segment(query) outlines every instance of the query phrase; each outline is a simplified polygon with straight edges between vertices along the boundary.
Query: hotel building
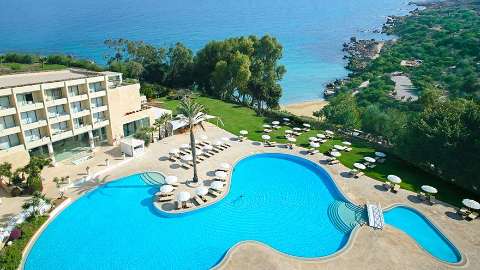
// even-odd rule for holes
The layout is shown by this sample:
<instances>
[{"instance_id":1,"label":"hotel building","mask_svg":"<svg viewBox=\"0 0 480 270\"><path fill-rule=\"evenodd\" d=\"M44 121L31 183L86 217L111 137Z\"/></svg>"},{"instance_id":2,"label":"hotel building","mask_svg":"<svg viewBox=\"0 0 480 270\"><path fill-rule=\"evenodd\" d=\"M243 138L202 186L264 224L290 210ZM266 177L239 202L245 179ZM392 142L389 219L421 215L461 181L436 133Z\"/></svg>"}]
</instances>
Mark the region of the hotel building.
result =
<instances>
[{"instance_id":1,"label":"hotel building","mask_svg":"<svg viewBox=\"0 0 480 270\"><path fill-rule=\"evenodd\" d=\"M154 109L142 104L145 99L140 94L140 86L137 82L131 83L122 80L122 74L113 72L97 72L75 69L64 69L66 70L5 75L0 76L0 162L10 162L16 167L25 165L33 155L48 155L56 162L70 159L76 155L93 150L98 145L106 144L115 146L121 138L133 135L139 128L152 125L154 120L157 116Z\"/></svg>"}]
</instances>

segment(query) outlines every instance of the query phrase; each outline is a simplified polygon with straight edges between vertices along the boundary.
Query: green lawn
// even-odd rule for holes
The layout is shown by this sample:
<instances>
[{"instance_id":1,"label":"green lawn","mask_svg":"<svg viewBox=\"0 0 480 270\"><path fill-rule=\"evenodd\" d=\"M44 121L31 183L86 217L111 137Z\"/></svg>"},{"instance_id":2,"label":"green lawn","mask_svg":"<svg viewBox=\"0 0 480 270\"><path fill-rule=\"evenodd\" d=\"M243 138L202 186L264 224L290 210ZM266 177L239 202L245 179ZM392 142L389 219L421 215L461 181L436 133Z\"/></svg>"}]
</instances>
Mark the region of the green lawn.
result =
<instances>
[{"instance_id":1,"label":"green lawn","mask_svg":"<svg viewBox=\"0 0 480 270\"><path fill-rule=\"evenodd\" d=\"M41 64L37 63L31 64L9 63L1 63L0 66L0 74L6 74L18 72L22 72L41 71L54 70L58 70L66 68L67 67L63 65L53 64L46 64L42 66Z\"/></svg>"},{"instance_id":2,"label":"green lawn","mask_svg":"<svg viewBox=\"0 0 480 270\"><path fill-rule=\"evenodd\" d=\"M417 192L420 191L420 186L425 184L435 186L439 191L436 197L443 201L453 205L460 206L463 198L467 197L475 199L479 197L473 194L414 167L393 155L388 154L387 160L384 164L379 164L373 169L367 169L365 174L380 181L386 181L387 175L392 174L396 175L402 178L401 188ZM239 131L243 129L249 131L248 139L258 141L262 141L261 137L263 130L262 125L278 119L268 119L264 117L257 116L254 110L239 105L228 103L218 100L205 97L199 97L195 100L204 106L209 114L217 116L221 119L224 125L222 126L215 118L211 122L220 126L226 130L234 134L239 134ZM347 153L343 153L339 159L341 163L350 168L353 168L353 163L362 161L365 156L374 156L375 149L372 145L360 140L351 140L353 150ZM308 147L308 138L322 132L319 130L312 130L297 137L297 145ZM284 131L292 127L283 127L274 131L269 134L274 142L285 143ZM335 138L328 141L319 148L322 153L326 152L336 144L340 144L345 139L339 138ZM175 112L179 100L168 100L161 97L162 106Z\"/></svg>"}]
</instances>

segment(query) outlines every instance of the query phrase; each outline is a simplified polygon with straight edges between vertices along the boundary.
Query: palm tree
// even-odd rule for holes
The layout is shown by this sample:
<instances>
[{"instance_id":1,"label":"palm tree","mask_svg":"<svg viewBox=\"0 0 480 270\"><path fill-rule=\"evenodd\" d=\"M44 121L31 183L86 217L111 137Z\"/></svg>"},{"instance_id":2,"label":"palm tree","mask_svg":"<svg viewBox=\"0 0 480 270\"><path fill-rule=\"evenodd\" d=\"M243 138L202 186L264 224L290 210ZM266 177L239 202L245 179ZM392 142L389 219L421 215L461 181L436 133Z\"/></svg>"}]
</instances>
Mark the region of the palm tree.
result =
<instances>
[{"instance_id":1,"label":"palm tree","mask_svg":"<svg viewBox=\"0 0 480 270\"><path fill-rule=\"evenodd\" d=\"M167 113L163 113L160 117L155 120L154 125L157 128L158 132L158 138L160 141L161 137L161 130L163 126L166 133L165 134L169 133L168 132L167 124L171 119L171 114Z\"/></svg>"},{"instance_id":2,"label":"palm tree","mask_svg":"<svg viewBox=\"0 0 480 270\"><path fill-rule=\"evenodd\" d=\"M195 143L194 128L196 123L199 123L202 128L201 121L204 120L205 113L205 109L202 105L195 102L189 97L185 96L180 103L178 109L177 109L179 114L183 114L185 116L189 130L190 136L190 144L192 153L193 161L194 176L192 181L195 183L198 182L198 179L196 163L196 152Z\"/></svg>"}]
</instances>

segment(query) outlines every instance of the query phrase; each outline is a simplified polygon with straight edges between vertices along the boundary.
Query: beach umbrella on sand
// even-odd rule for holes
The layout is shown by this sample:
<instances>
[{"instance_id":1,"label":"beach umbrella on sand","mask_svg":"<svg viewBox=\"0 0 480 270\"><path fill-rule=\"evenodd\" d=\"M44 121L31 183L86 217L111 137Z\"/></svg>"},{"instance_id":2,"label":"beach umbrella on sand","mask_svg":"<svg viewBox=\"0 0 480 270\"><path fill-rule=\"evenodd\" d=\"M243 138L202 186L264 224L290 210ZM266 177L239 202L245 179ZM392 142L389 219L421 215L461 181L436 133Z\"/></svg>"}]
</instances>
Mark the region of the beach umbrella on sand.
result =
<instances>
[{"instance_id":1,"label":"beach umbrella on sand","mask_svg":"<svg viewBox=\"0 0 480 270\"><path fill-rule=\"evenodd\" d=\"M318 134L315 136L321 139L323 139L327 137L323 134Z\"/></svg>"},{"instance_id":2,"label":"beach umbrella on sand","mask_svg":"<svg viewBox=\"0 0 480 270\"><path fill-rule=\"evenodd\" d=\"M337 151L332 151L330 154L331 156L336 157L340 157L341 155L341 153Z\"/></svg>"},{"instance_id":3,"label":"beach umbrella on sand","mask_svg":"<svg viewBox=\"0 0 480 270\"><path fill-rule=\"evenodd\" d=\"M402 182L401 178L395 175L389 175L388 174L387 179L390 181L394 183L398 184Z\"/></svg>"},{"instance_id":4,"label":"beach umbrella on sand","mask_svg":"<svg viewBox=\"0 0 480 270\"><path fill-rule=\"evenodd\" d=\"M334 134L334 132L330 130L325 130L325 133L332 135Z\"/></svg>"},{"instance_id":5,"label":"beach umbrella on sand","mask_svg":"<svg viewBox=\"0 0 480 270\"><path fill-rule=\"evenodd\" d=\"M270 140L271 137L268 135L262 135L261 139L262 138L264 140Z\"/></svg>"},{"instance_id":6,"label":"beach umbrella on sand","mask_svg":"<svg viewBox=\"0 0 480 270\"><path fill-rule=\"evenodd\" d=\"M171 185L177 183L178 180L176 176L171 175L169 177L168 175L165 179L165 182L166 184Z\"/></svg>"},{"instance_id":7,"label":"beach umbrella on sand","mask_svg":"<svg viewBox=\"0 0 480 270\"><path fill-rule=\"evenodd\" d=\"M376 160L374 158L370 157L364 157L364 160L371 163L375 163Z\"/></svg>"},{"instance_id":8,"label":"beach umbrella on sand","mask_svg":"<svg viewBox=\"0 0 480 270\"><path fill-rule=\"evenodd\" d=\"M190 193L185 191L182 191L177 194L177 200L181 202L183 202L188 201L191 197Z\"/></svg>"},{"instance_id":9,"label":"beach umbrella on sand","mask_svg":"<svg viewBox=\"0 0 480 270\"><path fill-rule=\"evenodd\" d=\"M281 123L278 121L272 121L272 124L274 125L278 125Z\"/></svg>"},{"instance_id":10,"label":"beach umbrella on sand","mask_svg":"<svg viewBox=\"0 0 480 270\"><path fill-rule=\"evenodd\" d=\"M309 128L311 127L311 125L307 123L303 123L303 126Z\"/></svg>"},{"instance_id":11,"label":"beach umbrella on sand","mask_svg":"<svg viewBox=\"0 0 480 270\"><path fill-rule=\"evenodd\" d=\"M296 142L297 141L296 138L290 137L289 137L286 139L290 142Z\"/></svg>"},{"instance_id":12,"label":"beach umbrella on sand","mask_svg":"<svg viewBox=\"0 0 480 270\"><path fill-rule=\"evenodd\" d=\"M353 145L350 143L351 142L345 141L341 143L344 145L349 146Z\"/></svg>"},{"instance_id":13,"label":"beach umbrella on sand","mask_svg":"<svg viewBox=\"0 0 480 270\"><path fill-rule=\"evenodd\" d=\"M375 152L375 155L378 157L382 158L386 157L386 154L382 152Z\"/></svg>"},{"instance_id":14,"label":"beach umbrella on sand","mask_svg":"<svg viewBox=\"0 0 480 270\"><path fill-rule=\"evenodd\" d=\"M183 144L179 146L181 147L179 148L186 149L190 149L190 145L188 144Z\"/></svg>"},{"instance_id":15,"label":"beach umbrella on sand","mask_svg":"<svg viewBox=\"0 0 480 270\"><path fill-rule=\"evenodd\" d=\"M220 181L215 181L211 183L210 187L214 189L219 190L223 189L224 185L224 183Z\"/></svg>"},{"instance_id":16,"label":"beach umbrella on sand","mask_svg":"<svg viewBox=\"0 0 480 270\"><path fill-rule=\"evenodd\" d=\"M173 191L174 190L173 186L166 184L168 185L162 185L160 188L160 192L163 193L168 193Z\"/></svg>"},{"instance_id":17,"label":"beach umbrella on sand","mask_svg":"<svg viewBox=\"0 0 480 270\"><path fill-rule=\"evenodd\" d=\"M218 179L226 179L227 175L228 174L224 171L217 171L216 170L215 175Z\"/></svg>"},{"instance_id":18,"label":"beach umbrella on sand","mask_svg":"<svg viewBox=\"0 0 480 270\"><path fill-rule=\"evenodd\" d=\"M208 188L204 186L199 186L201 187L197 187L195 190L195 192L197 195L204 196L208 193Z\"/></svg>"},{"instance_id":19,"label":"beach umbrella on sand","mask_svg":"<svg viewBox=\"0 0 480 270\"><path fill-rule=\"evenodd\" d=\"M174 149L171 149L169 153L175 155L176 155L181 151L177 148L172 148Z\"/></svg>"},{"instance_id":20,"label":"beach umbrella on sand","mask_svg":"<svg viewBox=\"0 0 480 270\"><path fill-rule=\"evenodd\" d=\"M231 167L232 166L228 163L223 162L223 163L220 164L220 168L223 170L225 170L225 171L230 169Z\"/></svg>"},{"instance_id":21,"label":"beach umbrella on sand","mask_svg":"<svg viewBox=\"0 0 480 270\"><path fill-rule=\"evenodd\" d=\"M358 169L363 170L367 169L366 168L366 166L364 164L360 163L354 163L353 166Z\"/></svg>"},{"instance_id":22,"label":"beach umbrella on sand","mask_svg":"<svg viewBox=\"0 0 480 270\"><path fill-rule=\"evenodd\" d=\"M320 147L320 144L316 142L310 142L310 146L314 148Z\"/></svg>"},{"instance_id":23,"label":"beach umbrella on sand","mask_svg":"<svg viewBox=\"0 0 480 270\"><path fill-rule=\"evenodd\" d=\"M427 185L423 185L422 184L421 189L424 191L431 194L435 194L439 191L437 189L431 186Z\"/></svg>"},{"instance_id":24,"label":"beach umbrella on sand","mask_svg":"<svg viewBox=\"0 0 480 270\"><path fill-rule=\"evenodd\" d=\"M478 210L480 209L480 203L474 200L470 199L464 199L463 201L462 199L462 204L467 207L471 209Z\"/></svg>"},{"instance_id":25,"label":"beach umbrella on sand","mask_svg":"<svg viewBox=\"0 0 480 270\"><path fill-rule=\"evenodd\" d=\"M247 135L248 133L249 132L245 130L241 130L239 133L242 135Z\"/></svg>"}]
</instances>

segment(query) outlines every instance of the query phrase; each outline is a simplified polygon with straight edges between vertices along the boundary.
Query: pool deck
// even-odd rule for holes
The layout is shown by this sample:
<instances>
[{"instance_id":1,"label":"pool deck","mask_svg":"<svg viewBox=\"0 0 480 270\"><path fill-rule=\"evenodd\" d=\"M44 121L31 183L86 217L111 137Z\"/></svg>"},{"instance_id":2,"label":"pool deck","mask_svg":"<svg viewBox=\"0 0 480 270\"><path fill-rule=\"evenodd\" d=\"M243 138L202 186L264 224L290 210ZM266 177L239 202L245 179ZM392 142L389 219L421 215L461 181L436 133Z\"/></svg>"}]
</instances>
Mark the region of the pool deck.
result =
<instances>
[{"instance_id":1,"label":"pool deck","mask_svg":"<svg viewBox=\"0 0 480 270\"><path fill-rule=\"evenodd\" d=\"M460 268L440 262L421 249L409 236L391 226L386 226L383 231L375 230L364 226L358 230L349 247L335 255L326 259L303 260L280 253L269 247L257 242L243 242L232 248L221 262L217 265L215 269L389 269L447 269ZM402 190L395 194L383 190L380 182L365 176L355 179L343 176L350 170L341 164L331 166L321 164L327 158L321 154L305 156L303 148L296 147L292 150L281 147L264 147L260 143L248 141L231 143L232 147L215 155L198 165L198 176L207 186L214 177L214 172L223 161L232 164L247 156L259 153L287 153L308 159L320 165L328 171L343 193L356 204L379 203L385 208L396 203L401 203L418 209L438 226L466 257L467 263L461 269L480 269L480 220L469 222L458 219L455 208L445 204L438 204L431 206L418 202L412 192ZM93 174L98 174L95 179L80 187L68 189L67 195L75 200L99 184L128 175L148 171L159 171L166 175L176 175L181 183L192 178L193 169L184 169L167 159L169 150L190 141L185 133L170 137L150 145L142 156L132 159L122 160L116 148L105 148L106 151L98 151L93 159L79 165L66 168L62 166L45 169L42 177L49 180L44 185L47 196L54 197L58 196L58 191L51 179L55 176L63 176L67 171L73 180L85 176L85 167L89 165ZM211 142L224 136L233 137L233 135L211 124L206 124L206 131L197 131L198 135L206 134ZM0 215L5 216L15 209L15 203L10 202L9 207L0 209ZM111 160L109 168L104 165L105 157Z\"/></svg>"}]
</instances>

